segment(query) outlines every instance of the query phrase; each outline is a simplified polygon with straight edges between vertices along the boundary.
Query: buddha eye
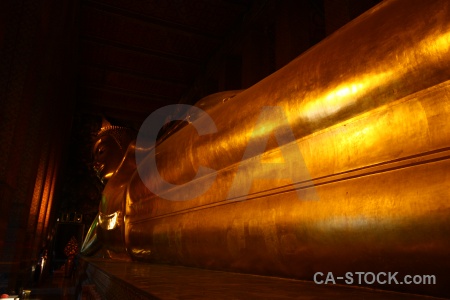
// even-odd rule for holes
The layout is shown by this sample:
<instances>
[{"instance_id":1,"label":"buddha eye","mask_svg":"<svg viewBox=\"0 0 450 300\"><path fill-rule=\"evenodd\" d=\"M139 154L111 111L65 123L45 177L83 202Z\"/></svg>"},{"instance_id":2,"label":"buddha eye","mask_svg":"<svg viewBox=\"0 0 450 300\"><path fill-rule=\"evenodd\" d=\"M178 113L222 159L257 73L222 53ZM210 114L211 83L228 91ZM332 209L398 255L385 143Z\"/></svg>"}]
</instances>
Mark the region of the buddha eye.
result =
<instances>
[{"instance_id":1,"label":"buddha eye","mask_svg":"<svg viewBox=\"0 0 450 300\"><path fill-rule=\"evenodd\" d=\"M105 152L103 147L99 147L96 152L97 152L98 155L100 155L104 153Z\"/></svg>"}]
</instances>

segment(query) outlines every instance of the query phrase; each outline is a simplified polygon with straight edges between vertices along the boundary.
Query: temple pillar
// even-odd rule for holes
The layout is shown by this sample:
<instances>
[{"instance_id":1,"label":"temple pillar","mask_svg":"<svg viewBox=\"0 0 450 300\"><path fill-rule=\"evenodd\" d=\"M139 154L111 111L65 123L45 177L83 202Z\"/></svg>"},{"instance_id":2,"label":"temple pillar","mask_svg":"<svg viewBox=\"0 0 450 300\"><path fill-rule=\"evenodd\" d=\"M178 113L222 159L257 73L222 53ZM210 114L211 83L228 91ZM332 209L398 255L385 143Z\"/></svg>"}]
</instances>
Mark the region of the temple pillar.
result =
<instances>
[{"instance_id":1,"label":"temple pillar","mask_svg":"<svg viewBox=\"0 0 450 300\"><path fill-rule=\"evenodd\" d=\"M43 241L51 212L51 201L55 193L54 184L60 172L62 152L67 142L67 134L70 130L71 116L74 106L74 64L76 28L75 17L77 12L76 1L41 0L37 1L17 0L0 1L1 22L0 27L4 45L0 58L0 96L2 100L0 142L0 194L1 198L0 225L0 290L7 292L15 291L30 280L32 263L37 257L38 247Z\"/></svg>"}]
</instances>

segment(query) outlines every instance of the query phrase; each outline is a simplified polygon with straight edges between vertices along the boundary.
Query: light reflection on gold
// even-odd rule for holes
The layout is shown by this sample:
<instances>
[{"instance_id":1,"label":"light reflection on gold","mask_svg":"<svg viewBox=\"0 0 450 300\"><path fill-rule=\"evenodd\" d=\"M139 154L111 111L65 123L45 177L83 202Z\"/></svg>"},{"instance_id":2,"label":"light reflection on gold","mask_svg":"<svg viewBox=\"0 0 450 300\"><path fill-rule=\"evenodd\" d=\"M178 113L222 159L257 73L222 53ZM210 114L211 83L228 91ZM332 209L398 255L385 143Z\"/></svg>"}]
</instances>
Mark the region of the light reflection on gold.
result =
<instances>
[{"instance_id":1,"label":"light reflection on gold","mask_svg":"<svg viewBox=\"0 0 450 300\"><path fill-rule=\"evenodd\" d=\"M99 215L99 225L103 228L107 230L112 230L116 228L119 225L118 220L119 214L120 213L116 212L115 213L107 215L105 215L101 213Z\"/></svg>"},{"instance_id":2,"label":"light reflection on gold","mask_svg":"<svg viewBox=\"0 0 450 300\"><path fill-rule=\"evenodd\" d=\"M369 228L380 224L380 220L373 218L371 218L365 215L359 215L361 216L347 217L338 217L327 219L322 221L318 221L318 227L324 230L347 230L351 229L358 230L364 230L365 228Z\"/></svg>"},{"instance_id":3,"label":"light reflection on gold","mask_svg":"<svg viewBox=\"0 0 450 300\"><path fill-rule=\"evenodd\" d=\"M367 94L367 90L376 86L382 86L384 82L396 80L392 77L395 72L391 71L387 71L381 73L364 75L350 83L345 83L324 93L326 95L319 96L312 101L306 102L303 106L302 112L310 119L314 120L318 118L322 118L336 113L341 110L349 107L357 103L358 98L362 97Z\"/></svg>"},{"instance_id":4,"label":"light reflection on gold","mask_svg":"<svg viewBox=\"0 0 450 300\"><path fill-rule=\"evenodd\" d=\"M104 175L105 180L106 179L107 179L111 178L114 173L115 172L110 172Z\"/></svg>"},{"instance_id":5,"label":"light reflection on gold","mask_svg":"<svg viewBox=\"0 0 450 300\"><path fill-rule=\"evenodd\" d=\"M425 57L429 59L438 60L440 59L442 55L448 55L450 48L450 32L446 32L435 36L433 35L421 42L418 48L420 53L426 55Z\"/></svg>"}]
</instances>

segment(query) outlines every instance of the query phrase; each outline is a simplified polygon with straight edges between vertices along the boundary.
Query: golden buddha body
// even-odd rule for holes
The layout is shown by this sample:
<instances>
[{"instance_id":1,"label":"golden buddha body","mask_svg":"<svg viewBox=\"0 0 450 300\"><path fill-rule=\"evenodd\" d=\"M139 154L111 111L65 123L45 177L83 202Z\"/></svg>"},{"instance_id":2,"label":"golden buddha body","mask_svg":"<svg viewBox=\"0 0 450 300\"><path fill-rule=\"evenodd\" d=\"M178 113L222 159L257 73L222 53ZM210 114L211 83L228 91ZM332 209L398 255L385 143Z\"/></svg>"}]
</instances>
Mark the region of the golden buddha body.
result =
<instances>
[{"instance_id":1,"label":"golden buddha body","mask_svg":"<svg viewBox=\"0 0 450 300\"><path fill-rule=\"evenodd\" d=\"M207 123L203 117L195 119L152 147L141 147L139 141L131 144L119 166L106 185L100 214L110 217L100 221L103 231L120 229L117 236L106 241L110 249L138 260L312 280L315 272L332 272L337 276L345 276L346 272L399 272L401 276L421 274L436 275L436 285L371 285L383 288L448 296L450 260L450 123L450 1L409 1L385 1L340 30L275 73L253 86L230 97L218 94L198 104L213 122L216 130L209 134L199 134L198 129ZM248 151L249 143L264 145L264 151ZM202 177L196 177L201 166L214 171ZM170 184L170 189L160 188L161 179ZM157 168L148 168L154 158ZM289 167L291 163L299 163L295 169Z\"/></svg>"}]
</instances>

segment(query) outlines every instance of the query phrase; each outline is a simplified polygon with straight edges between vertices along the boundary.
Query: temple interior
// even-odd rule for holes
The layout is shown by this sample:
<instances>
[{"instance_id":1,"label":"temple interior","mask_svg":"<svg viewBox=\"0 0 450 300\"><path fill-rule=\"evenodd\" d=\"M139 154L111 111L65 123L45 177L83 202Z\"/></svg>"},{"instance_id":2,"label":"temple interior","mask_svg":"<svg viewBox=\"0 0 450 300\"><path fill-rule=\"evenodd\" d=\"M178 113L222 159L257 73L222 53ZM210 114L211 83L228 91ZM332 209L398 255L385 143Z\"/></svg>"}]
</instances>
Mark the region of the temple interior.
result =
<instances>
[{"instance_id":1,"label":"temple interior","mask_svg":"<svg viewBox=\"0 0 450 300\"><path fill-rule=\"evenodd\" d=\"M450 299L450 201L449 151L450 77L448 52L450 48L450 3L444 0L423 1L387 0L146 0L0 0L1 75L0 196L0 293L34 299ZM160 194L136 176L140 134L149 115L167 120L162 108L180 104L202 108L211 116L219 131L216 140L200 139L192 125L190 116L161 124L154 150L163 159L155 163L172 185ZM247 185L248 170L254 167L242 138L256 137L246 124L272 124L270 118L259 114L260 108L276 105L287 109L272 123L294 122L292 134L302 153L281 146L290 135L278 135L279 131L266 132L260 160L290 163L310 171L270 181L267 174ZM378 279L360 284L329 278L359 271L374 274L398 272L402 275L432 276L438 283L386 284ZM200 164L219 171L210 191L184 202L175 186L193 179ZM110 172L92 152L103 154L108 135L121 154ZM207 175L191 185L183 195L190 195L206 184ZM121 143L125 127L139 141ZM298 197L318 197L318 201L301 202L293 198ZM141 160L145 164L154 153L148 150ZM197 148L200 159L190 161ZM248 158L242 168L233 167Z\"/></svg>"}]
</instances>

